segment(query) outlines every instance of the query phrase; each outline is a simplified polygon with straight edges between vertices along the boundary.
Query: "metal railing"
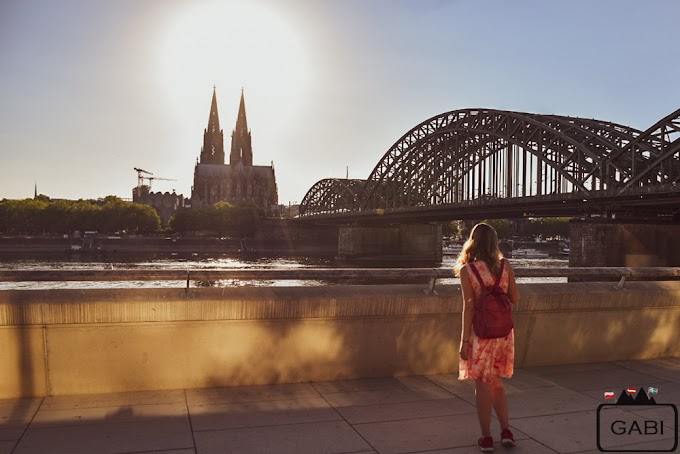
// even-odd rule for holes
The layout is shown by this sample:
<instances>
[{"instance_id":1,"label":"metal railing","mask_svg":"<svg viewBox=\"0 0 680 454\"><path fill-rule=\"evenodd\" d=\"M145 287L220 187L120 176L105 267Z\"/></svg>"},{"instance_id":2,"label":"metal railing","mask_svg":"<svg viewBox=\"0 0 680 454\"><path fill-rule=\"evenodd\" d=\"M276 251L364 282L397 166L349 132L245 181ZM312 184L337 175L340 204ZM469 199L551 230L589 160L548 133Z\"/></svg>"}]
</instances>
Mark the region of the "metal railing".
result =
<instances>
[{"instance_id":1,"label":"metal railing","mask_svg":"<svg viewBox=\"0 0 680 454\"><path fill-rule=\"evenodd\" d=\"M76 281L181 280L309 280L386 279L421 278L455 278L452 268L299 268L297 269L132 269L72 270L0 270L0 282L41 281ZM572 267L568 268L514 268L515 277L607 278L675 278L680 277L680 267Z\"/></svg>"},{"instance_id":2,"label":"metal railing","mask_svg":"<svg viewBox=\"0 0 680 454\"><path fill-rule=\"evenodd\" d=\"M437 269L433 268L300 268L295 269L150 269L54 270L0 270L0 282L89 281L185 281L188 290L191 281L246 280L308 280L341 281L391 280L398 281L417 279L430 279L430 287L428 293L433 293L436 280L454 278L454 271L450 268ZM515 276L519 278L556 278L561 277L587 280L591 281L619 279L618 289L622 289L627 279L662 280L668 278L680 279L680 267L573 267L569 268L514 268Z\"/></svg>"}]
</instances>

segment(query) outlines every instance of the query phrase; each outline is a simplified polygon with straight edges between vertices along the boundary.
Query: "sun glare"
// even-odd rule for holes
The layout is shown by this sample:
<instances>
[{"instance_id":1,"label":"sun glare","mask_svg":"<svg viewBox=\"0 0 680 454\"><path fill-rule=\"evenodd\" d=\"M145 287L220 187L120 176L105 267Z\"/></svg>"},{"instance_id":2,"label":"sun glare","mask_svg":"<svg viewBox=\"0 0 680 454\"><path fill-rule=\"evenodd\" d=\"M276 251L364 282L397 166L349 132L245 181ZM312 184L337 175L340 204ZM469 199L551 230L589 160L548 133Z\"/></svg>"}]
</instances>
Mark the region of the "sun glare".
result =
<instances>
[{"instance_id":1,"label":"sun glare","mask_svg":"<svg viewBox=\"0 0 680 454\"><path fill-rule=\"evenodd\" d=\"M206 118L210 93L213 83L217 85L220 112L227 114L222 118L226 129L236 118L230 118L232 109L235 115L241 87L245 87L247 106L262 105L269 109L268 114L275 113L284 123L298 106L304 95L304 89L309 77L309 67L299 30L275 10L244 2L196 3L180 11L169 24L160 44L158 63L159 76L173 110L184 120L198 112L202 121ZM247 113L250 121L253 109Z\"/></svg>"}]
</instances>

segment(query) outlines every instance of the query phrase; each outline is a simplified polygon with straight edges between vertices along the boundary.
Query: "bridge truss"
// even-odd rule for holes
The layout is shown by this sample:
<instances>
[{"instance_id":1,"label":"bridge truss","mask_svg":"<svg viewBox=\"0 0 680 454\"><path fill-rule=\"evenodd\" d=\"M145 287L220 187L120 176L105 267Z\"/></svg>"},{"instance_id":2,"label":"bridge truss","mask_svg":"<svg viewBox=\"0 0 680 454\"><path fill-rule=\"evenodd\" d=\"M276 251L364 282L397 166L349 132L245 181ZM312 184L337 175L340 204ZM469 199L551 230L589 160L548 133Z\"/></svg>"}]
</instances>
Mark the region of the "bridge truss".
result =
<instances>
[{"instance_id":1,"label":"bridge truss","mask_svg":"<svg viewBox=\"0 0 680 454\"><path fill-rule=\"evenodd\" d=\"M362 212L373 210L400 210L423 207L433 207L477 201L493 201L551 195L551 199L564 195L569 200L576 194L585 198L599 194L626 196L647 189L674 187L680 180L680 108L644 131L606 121L554 115L544 115L487 109L463 109L440 114L421 123L405 134L387 151L366 180L325 179L318 182L308 191L300 207L301 216Z\"/></svg>"}]
</instances>

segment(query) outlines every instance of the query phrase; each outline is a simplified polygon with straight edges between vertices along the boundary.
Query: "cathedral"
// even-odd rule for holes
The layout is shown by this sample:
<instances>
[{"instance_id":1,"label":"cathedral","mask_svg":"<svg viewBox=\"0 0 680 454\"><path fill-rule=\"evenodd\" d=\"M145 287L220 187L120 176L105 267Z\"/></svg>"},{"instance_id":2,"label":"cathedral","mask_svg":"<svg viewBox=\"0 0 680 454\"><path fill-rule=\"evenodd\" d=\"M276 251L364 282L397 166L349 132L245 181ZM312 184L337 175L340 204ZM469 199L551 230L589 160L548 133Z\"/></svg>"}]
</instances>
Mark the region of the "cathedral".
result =
<instances>
[{"instance_id":1,"label":"cathedral","mask_svg":"<svg viewBox=\"0 0 680 454\"><path fill-rule=\"evenodd\" d=\"M224 201L234 204L245 203L264 210L266 214L271 214L277 209L278 199L276 180L273 164L269 166L254 166L250 132L247 125L244 96L242 91L235 129L232 131L229 164L225 164L225 157L223 132L220 128L215 88L214 88L207 129L204 130L203 146L195 167L191 201L191 207L201 207Z\"/></svg>"}]
</instances>

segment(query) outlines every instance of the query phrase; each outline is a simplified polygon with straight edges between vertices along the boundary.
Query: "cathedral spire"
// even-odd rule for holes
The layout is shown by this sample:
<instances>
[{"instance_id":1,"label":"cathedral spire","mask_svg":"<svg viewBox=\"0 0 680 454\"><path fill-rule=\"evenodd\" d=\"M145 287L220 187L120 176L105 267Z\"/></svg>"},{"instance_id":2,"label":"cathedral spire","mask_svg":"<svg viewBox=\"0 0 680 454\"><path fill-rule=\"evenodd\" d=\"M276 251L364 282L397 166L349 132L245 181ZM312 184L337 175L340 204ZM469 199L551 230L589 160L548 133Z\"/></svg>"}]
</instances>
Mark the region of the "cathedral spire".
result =
<instances>
[{"instance_id":1,"label":"cathedral spire","mask_svg":"<svg viewBox=\"0 0 680 454\"><path fill-rule=\"evenodd\" d=\"M224 164L224 158L223 133L220 128L216 96L216 87L213 85L213 93L208 124L208 126L204 131L204 143L201 151L200 164Z\"/></svg>"},{"instance_id":2,"label":"cathedral spire","mask_svg":"<svg viewBox=\"0 0 680 454\"><path fill-rule=\"evenodd\" d=\"M212 133L220 130L219 125L219 119L217 106L216 93L216 87L214 84L213 89L213 93L211 106L208 126L208 130Z\"/></svg>"},{"instance_id":3,"label":"cathedral spire","mask_svg":"<svg viewBox=\"0 0 680 454\"><path fill-rule=\"evenodd\" d=\"M247 126L247 122L244 97L244 91L242 87L242 91L237 119L236 127L235 129L239 134L247 133L248 129Z\"/></svg>"},{"instance_id":4,"label":"cathedral spire","mask_svg":"<svg viewBox=\"0 0 680 454\"><path fill-rule=\"evenodd\" d=\"M242 91L237 119L235 128L232 133L232 145L230 159L230 164L234 165L240 162L245 166L252 166L253 157L252 156L251 135L247 125L244 95L244 91L242 87Z\"/></svg>"}]
</instances>

